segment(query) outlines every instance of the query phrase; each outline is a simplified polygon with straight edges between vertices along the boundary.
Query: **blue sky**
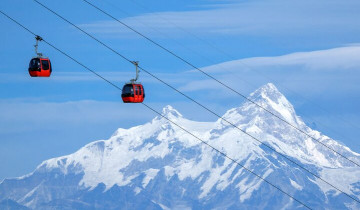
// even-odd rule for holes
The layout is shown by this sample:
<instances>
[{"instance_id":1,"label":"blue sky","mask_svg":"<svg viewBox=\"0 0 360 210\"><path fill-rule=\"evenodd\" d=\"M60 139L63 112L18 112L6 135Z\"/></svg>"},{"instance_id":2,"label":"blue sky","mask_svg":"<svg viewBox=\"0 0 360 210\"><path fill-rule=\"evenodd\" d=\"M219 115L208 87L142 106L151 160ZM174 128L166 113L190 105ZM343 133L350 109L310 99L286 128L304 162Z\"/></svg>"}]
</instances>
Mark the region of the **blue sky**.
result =
<instances>
[{"instance_id":1,"label":"blue sky","mask_svg":"<svg viewBox=\"0 0 360 210\"><path fill-rule=\"evenodd\" d=\"M199 1L155 1L127 0L121 1L108 0L92 2L192 63L210 73L246 95L268 82L273 82L295 107L297 113L312 127L360 152L359 134L360 76L360 1L353 0L288 1L284 0L228 1L207 0ZM53 73L51 78L29 78L27 71L28 62L33 55L34 37L0 14L1 33L0 94L0 178L19 176L32 171L42 160L71 153L87 143L99 139L107 139L119 127L127 128L150 120L156 115L140 105L123 104L118 91L42 42L39 50L52 59ZM227 110L242 104L243 100L185 64L87 5L81 0L66 0L60 1L40 0L46 5L132 60L139 60L141 66L203 103L221 115ZM33 1L21 0L5 0L0 3L0 9L76 59L120 86L134 76L133 66L41 7ZM146 102L159 110L170 103L186 117L194 120L215 121L215 117L142 72L140 78L146 89Z\"/></svg>"}]
</instances>

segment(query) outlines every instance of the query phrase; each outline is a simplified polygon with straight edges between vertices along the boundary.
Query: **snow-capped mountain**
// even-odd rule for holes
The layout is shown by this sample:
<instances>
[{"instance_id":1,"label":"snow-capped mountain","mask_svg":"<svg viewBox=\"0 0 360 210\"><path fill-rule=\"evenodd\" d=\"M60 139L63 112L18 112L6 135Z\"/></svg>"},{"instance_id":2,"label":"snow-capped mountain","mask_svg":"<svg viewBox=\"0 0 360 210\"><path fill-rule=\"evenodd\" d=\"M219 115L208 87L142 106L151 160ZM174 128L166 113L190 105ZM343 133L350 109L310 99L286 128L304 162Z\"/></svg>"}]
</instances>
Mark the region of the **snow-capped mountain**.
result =
<instances>
[{"instance_id":1,"label":"snow-capped mountain","mask_svg":"<svg viewBox=\"0 0 360 210\"><path fill-rule=\"evenodd\" d=\"M108 140L101 140L90 143L72 154L44 161L32 173L22 177L4 180L0 185L0 205L10 204L35 209L292 209L305 207L201 142L196 138L159 115L148 123L128 129L119 128ZM171 106L166 106L161 114L227 155L239 163L283 190L313 209L360 209L360 204L289 161L263 145L269 145L278 151L318 176L360 201L360 168L296 130L252 103L248 102L226 112L223 117L215 122L199 122L188 120ZM360 155L334 140L308 127L296 114L292 105L276 88L273 84L267 84L257 90L249 96L254 101L355 162L360 163ZM256 141L238 128L254 136L264 144Z\"/></svg>"}]
</instances>

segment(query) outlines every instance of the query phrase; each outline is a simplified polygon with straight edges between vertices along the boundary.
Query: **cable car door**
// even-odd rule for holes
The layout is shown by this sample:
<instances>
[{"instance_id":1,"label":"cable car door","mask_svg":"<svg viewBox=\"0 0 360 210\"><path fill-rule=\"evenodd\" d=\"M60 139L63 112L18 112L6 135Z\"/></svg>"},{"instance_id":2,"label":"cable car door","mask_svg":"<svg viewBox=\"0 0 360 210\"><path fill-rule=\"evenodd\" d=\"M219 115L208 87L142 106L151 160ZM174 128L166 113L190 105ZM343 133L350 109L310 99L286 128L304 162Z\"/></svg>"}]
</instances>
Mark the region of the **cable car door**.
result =
<instances>
[{"instance_id":1,"label":"cable car door","mask_svg":"<svg viewBox=\"0 0 360 210\"><path fill-rule=\"evenodd\" d=\"M135 91L134 98L137 103L140 99L140 94L139 89L140 89L138 85L134 85L135 87Z\"/></svg>"}]
</instances>

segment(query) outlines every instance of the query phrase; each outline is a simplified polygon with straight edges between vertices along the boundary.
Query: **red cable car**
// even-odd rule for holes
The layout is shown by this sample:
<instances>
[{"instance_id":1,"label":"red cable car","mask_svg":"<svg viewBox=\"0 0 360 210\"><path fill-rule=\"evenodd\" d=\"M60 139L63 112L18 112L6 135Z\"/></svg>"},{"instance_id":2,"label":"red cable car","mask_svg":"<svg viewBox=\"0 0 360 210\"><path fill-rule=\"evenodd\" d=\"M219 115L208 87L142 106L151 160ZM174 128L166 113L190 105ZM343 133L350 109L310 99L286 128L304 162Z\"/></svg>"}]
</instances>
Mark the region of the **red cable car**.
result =
<instances>
[{"instance_id":1,"label":"red cable car","mask_svg":"<svg viewBox=\"0 0 360 210\"><path fill-rule=\"evenodd\" d=\"M43 57L42 53L38 53L37 48L38 50L38 42L43 40L40 36L36 36L35 38L36 40L35 49L36 57L32 58L29 64L29 66L28 70L31 77L50 77L52 70L52 66L49 58Z\"/></svg>"},{"instance_id":2,"label":"red cable car","mask_svg":"<svg viewBox=\"0 0 360 210\"><path fill-rule=\"evenodd\" d=\"M123 87L122 92L122 99L124 103L141 103L144 101L145 95L144 89L141 83L136 83L136 82L138 78L139 74L138 66L138 62L134 61L133 63L136 67L136 78L130 80L130 83L126 83Z\"/></svg>"}]
</instances>

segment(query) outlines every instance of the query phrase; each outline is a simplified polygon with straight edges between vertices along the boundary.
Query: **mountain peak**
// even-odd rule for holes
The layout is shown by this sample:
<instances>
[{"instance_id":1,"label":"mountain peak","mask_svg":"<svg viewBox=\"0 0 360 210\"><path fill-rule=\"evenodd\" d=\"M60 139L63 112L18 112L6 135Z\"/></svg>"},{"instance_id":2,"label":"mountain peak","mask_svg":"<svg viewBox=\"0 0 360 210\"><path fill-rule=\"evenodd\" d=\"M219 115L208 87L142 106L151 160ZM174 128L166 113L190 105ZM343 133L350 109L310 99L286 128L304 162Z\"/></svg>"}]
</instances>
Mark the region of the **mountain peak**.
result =
<instances>
[{"instance_id":1,"label":"mountain peak","mask_svg":"<svg viewBox=\"0 0 360 210\"><path fill-rule=\"evenodd\" d=\"M271 83L268 83L262 86L252 93L251 93L249 98L253 101L260 104L265 105L278 104L293 109L292 105L291 104L281 92L277 89L275 85Z\"/></svg>"},{"instance_id":2,"label":"mountain peak","mask_svg":"<svg viewBox=\"0 0 360 210\"><path fill-rule=\"evenodd\" d=\"M176 118L183 117L179 112L170 105L165 106L162 110L162 115L169 118Z\"/></svg>"},{"instance_id":3,"label":"mountain peak","mask_svg":"<svg viewBox=\"0 0 360 210\"><path fill-rule=\"evenodd\" d=\"M262 88L266 90L278 91L279 92L275 85L272 83L268 83L264 85L260 88Z\"/></svg>"},{"instance_id":4,"label":"mountain peak","mask_svg":"<svg viewBox=\"0 0 360 210\"><path fill-rule=\"evenodd\" d=\"M297 124L300 123L302 124L297 118L294 107L292 105L282 93L277 89L275 85L271 83L267 83L259 88L257 90L250 94L250 100L273 113L274 113L289 122L293 124ZM252 105L254 104L249 102L244 106L249 106L259 110L259 111L263 112L263 110L259 109L259 107Z\"/></svg>"},{"instance_id":5,"label":"mountain peak","mask_svg":"<svg viewBox=\"0 0 360 210\"><path fill-rule=\"evenodd\" d=\"M268 83L257 89L257 90L250 94L250 97L255 100L261 98L268 98L268 97L272 98L277 97L275 98L284 97L283 95L276 87L273 83Z\"/></svg>"},{"instance_id":6,"label":"mountain peak","mask_svg":"<svg viewBox=\"0 0 360 210\"><path fill-rule=\"evenodd\" d=\"M157 121L161 121L164 122L169 123L167 119L174 120L178 119L182 119L183 118L182 114L181 114L174 108L170 105L166 105L168 106L163 107L162 112L160 117L160 115L155 117L153 120Z\"/></svg>"}]
</instances>

